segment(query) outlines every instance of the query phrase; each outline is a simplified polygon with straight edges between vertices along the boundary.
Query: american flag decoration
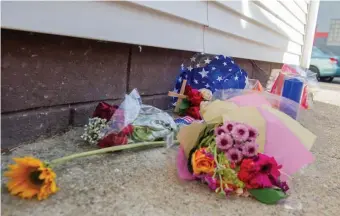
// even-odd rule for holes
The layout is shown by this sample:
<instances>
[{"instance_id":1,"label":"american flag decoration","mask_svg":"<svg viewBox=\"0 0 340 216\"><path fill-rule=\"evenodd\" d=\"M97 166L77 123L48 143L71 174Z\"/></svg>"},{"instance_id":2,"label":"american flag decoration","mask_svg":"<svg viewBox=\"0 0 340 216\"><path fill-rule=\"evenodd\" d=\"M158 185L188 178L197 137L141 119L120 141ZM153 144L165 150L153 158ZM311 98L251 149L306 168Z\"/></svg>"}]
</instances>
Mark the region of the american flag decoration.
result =
<instances>
[{"instance_id":1,"label":"american flag decoration","mask_svg":"<svg viewBox=\"0 0 340 216\"><path fill-rule=\"evenodd\" d=\"M191 58L186 62L181 65L180 75L177 77L175 87L172 92L179 93L183 80L187 80L187 85L191 86L192 88L199 89L205 88L210 89L213 93L218 90L225 89L244 89L248 81L248 76L246 71L245 71L236 64L231 57L220 55L213 55L198 53ZM175 107L177 98L174 97L172 102Z\"/></svg>"},{"instance_id":2,"label":"american flag decoration","mask_svg":"<svg viewBox=\"0 0 340 216\"><path fill-rule=\"evenodd\" d=\"M182 126L189 125L194 122L202 122L199 120L197 120L189 116L183 116L185 117L181 117L174 120L175 122L178 126Z\"/></svg>"}]
</instances>

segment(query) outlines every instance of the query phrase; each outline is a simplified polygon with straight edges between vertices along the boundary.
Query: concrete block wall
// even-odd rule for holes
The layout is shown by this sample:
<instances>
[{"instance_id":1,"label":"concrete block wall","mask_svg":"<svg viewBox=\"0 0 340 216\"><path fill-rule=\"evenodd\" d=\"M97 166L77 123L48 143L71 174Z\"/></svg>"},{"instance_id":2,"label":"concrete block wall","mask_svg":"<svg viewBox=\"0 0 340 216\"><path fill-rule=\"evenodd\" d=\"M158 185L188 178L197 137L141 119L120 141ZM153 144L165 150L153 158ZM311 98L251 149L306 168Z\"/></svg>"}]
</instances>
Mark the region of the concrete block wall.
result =
<instances>
[{"instance_id":1,"label":"concrete block wall","mask_svg":"<svg viewBox=\"0 0 340 216\"><path fill-rule=\"evenodd\" d=\"M173 86L175 78L178 74L181 63L191 57L194 53L190 52L150 47L132 45L52 35L1 29L2 40L1 55L2 60L1 67L1 121L2 125L1 132L2 148L11 148L23 142L29 142L41 136L49 136L66 131L73 126L83 126L99 101L106 101L113 104L119 104L125 94L134 88L138 89L143 98L143 102L164 109L168 107L169 99L166 94ZM272 68L281 68L280 64L256 61L257 68L247 59L236 59L236 62L246 70L250 76L258 79L265 85Z\"/></svg>"}]
</instances>

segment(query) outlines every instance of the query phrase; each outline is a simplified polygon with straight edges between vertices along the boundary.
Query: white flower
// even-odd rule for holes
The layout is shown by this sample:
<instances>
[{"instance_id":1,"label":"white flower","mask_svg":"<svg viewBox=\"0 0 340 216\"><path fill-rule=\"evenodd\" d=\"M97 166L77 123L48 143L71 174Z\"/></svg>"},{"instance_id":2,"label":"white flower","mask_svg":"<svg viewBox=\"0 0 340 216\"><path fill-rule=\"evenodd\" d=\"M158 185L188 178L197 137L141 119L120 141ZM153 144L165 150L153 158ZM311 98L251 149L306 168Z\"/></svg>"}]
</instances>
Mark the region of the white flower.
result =
<instances>
[{"instance_id":1,"label":"white flower","mask_svg":"<svg viewBox=\"0 0 340 216\"><path fill-rule=\"evenodd\" d=\"M84 126L84 132L81 136L82 139L91 144L95 144L105 135L102 131L103 129L107 127L105 118L104 120L100 118L96 117L94 118L90 118L88 124Z\"/></svg>"},{"instance_id":2,"label":"white flower","mask_svg":"<svg viewBox=\"0 0 340 216\"><path fill-rule=\"evenodd\" d=\"M209 89L203 88L199 90L202 95L203 99L206 101L210 101L212 98L212 93Z\"/></svg>"}]
</instances>

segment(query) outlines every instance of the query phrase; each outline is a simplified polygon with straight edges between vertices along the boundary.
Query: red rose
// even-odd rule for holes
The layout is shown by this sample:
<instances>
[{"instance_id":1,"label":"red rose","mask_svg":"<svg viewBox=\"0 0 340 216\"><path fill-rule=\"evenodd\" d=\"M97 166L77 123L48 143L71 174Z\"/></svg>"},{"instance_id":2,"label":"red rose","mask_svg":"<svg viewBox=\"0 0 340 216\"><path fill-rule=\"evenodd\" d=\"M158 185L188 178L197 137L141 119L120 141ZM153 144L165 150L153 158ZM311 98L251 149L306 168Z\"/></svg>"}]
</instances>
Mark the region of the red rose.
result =
<instances>
[{"instance_id":1,"label":"red rose","mask_svg":"<svg viewBox=\"0 0 340 216\"><path fill-rule=\"evenodd\" d=\"M127 136L133 135L132 134L134 129L132 125L129 125L124 128L123 129L121 132L123 134Z\"/></svg>"},{"instance_id":2,"label":"red rose","mask_svg":"<svg viewBox=\"0 0 340 216\"><path fill-rule=\"evenodd\" d=\"M106 136L101 140L98 142L98 146L101 148L111 147L112 146L123 145L128 143L128 136L132 135L134 129L132 125L129 125L122 129L122 131L117 134L118 133L112 133Z\"/></svg>"},{"instance_id":3,"label":"red rose","mask_svg":"<svg viewBox=\"0 0 340 216\"><path fill-rule=\"evenodd\" d=\"M97 106L92 116L93 117L97 117L108 120L109 121L112 116L118 108L119 107L115 105L113 106L105 102L100 102Z\"/></svg>"},{"instance_id":4,"label":"red rose","mask_svg":"<svg viewBox=\"0 0 340 216\"><path fill-rule=\"evenodd\" d=\"M200 108L197 106L192 106L194 107L189 107L186 112L186 114L196 119L201 119L201 116L199 110L200 112Z\"/></svg>"},{"instance_id":5,"label":"red rose","mask_svg":"<svg viewBox=\"0 0 340 216\"><path fill-rule=\"evenodd\" d=\"M188 99L188 100L192 106L199 106L200 104L203 100L202 94L196 89L194 89L187 85L185 91L185 95L187 95Z\"/></svg>"},{"instance_id":6,"label":"red rose","mask_svg":"<svg viewBox=\"0 0 340 216\"><path fill-rule=\"evenodd\" d=\"M188 99L192 106L200 106L200 104L203 100L203 96L202 98L201 94L197 95L194 95Z\"/></svg>"},{"instance_id":7,"label":"red rose","mask_svg":"<svg viewBox=\"0 0 340 216\"><path fill-rule=\"evenodd\" d=\"M112 133L104 137L104 138L99 141L97 145L101 148L104 148L113 146L124 145L128 143L128 137L121 132L117 134L116 133Z\"/></svg>"},{"instance_id":8,"label":"red rose","mask_svg":"<svg viewBox=\"0 0 340 216\"><path fill-rule=\"evenodd\" d=\"M184 94L188 96L190 93L191 95L192 88L188 85L186 85Z\"/></svg>"}]
</instances>

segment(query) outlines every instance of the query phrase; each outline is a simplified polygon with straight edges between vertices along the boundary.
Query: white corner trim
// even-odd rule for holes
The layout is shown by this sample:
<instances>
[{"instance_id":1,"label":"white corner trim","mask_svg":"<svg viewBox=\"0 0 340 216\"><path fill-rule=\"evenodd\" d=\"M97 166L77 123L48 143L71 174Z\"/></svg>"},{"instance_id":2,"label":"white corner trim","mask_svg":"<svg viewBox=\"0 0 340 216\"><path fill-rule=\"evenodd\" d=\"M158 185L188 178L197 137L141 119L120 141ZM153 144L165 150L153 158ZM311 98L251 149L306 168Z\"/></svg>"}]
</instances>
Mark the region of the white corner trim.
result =
<instances>
[{"instance_id":1,"label":"white corner trim","mask_svg":"<svg viewBox=\"0 0 340 216\"><path fill-rule=\"evenodd\" d=\"M304 68L309 68L311 57L314 39L314 38L316 27L317 18L319 6L319 0L312 0L314 1L310 1L308 10L307 19L307 24L305 30L306 31L304 41L304 45L302 49L302 53L300 65Z\"/></svg>"}]
</instances>

